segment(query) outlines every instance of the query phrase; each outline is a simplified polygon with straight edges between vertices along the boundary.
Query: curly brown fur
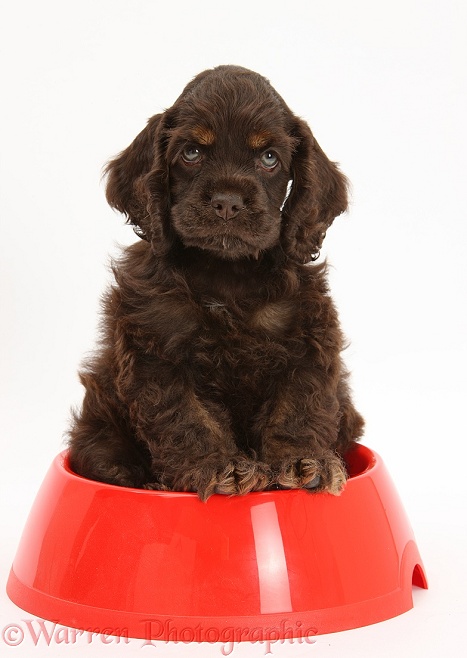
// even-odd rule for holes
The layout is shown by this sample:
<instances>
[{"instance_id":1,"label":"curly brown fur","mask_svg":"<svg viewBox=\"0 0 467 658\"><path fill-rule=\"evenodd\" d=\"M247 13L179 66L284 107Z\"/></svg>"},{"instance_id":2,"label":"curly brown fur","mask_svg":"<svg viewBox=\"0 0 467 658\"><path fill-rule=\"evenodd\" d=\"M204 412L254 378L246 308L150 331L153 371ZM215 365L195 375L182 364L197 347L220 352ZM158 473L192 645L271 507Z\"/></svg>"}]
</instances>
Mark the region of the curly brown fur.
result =
<instances>
[{"instance_id":1,"label":"curly brown fur","mask_svg":"<svg viewBox=\"0 0 467 658\"><path fill-rule=\"evenodd\" d=\"M142 240L126 249L114 267L115 283L105 299L102 342L94 358L87 363L80 377L86 391L82 409L75 414L70 434L70 467L87 477L114 484L164 490L196 491L203 500L215 493L242 494L271 487L307 487L339 494L346 477L341 457L361 434L364 421L353 407L340 354L344 345L337 314L328 292L325 265L309 265L317 256L328 227L347 207L347 180L320 148L305 122L295 116L265 78L240 67L226 66L200 73L188 86L170 109L152 118L130 146L107 165L107 198L111 206L124 213ZM289 179L293 186L285 202Z\"/></svg>"}]
</instances>

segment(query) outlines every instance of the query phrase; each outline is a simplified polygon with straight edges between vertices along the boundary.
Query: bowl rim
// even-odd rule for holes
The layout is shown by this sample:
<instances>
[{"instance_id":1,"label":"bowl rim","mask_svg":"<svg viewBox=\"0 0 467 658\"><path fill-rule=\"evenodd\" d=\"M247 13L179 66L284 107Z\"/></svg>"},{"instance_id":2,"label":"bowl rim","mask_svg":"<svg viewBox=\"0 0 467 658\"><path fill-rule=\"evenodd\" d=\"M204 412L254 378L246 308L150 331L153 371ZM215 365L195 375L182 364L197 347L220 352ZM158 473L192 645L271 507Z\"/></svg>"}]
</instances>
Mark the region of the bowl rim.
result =
<instances>
[{"instance_id":1,"label":"bowl rim","mask_svg":"<svg viewBox=\"0 0 467 658\"><path fill-rule=\"evenodd\" d=\"M86 486L102 489L116 490L120 493L125 492L132 492L141 495L145 494L159 497L184 498L199 499L197 492L155 490L132 487L122 486L91 479L81 475L72 470L69 463L69 449L65 449L56 456L54 463L69 478L75 481L80 481ZM357 482L366 477L381 463L381 459L377 453L363 444L357 442L344 457L357 453L364 464L355 474L349 474L344 490L353 482ZM234 497L239 498L254 496L288 495L294 492L305 491L314 495L333 495L327 492L309 492L302 488L295 488L291 489L274 489L250 492L242 495L213 494L211 497L230 499Z\"/></svg>"}]
</instances>

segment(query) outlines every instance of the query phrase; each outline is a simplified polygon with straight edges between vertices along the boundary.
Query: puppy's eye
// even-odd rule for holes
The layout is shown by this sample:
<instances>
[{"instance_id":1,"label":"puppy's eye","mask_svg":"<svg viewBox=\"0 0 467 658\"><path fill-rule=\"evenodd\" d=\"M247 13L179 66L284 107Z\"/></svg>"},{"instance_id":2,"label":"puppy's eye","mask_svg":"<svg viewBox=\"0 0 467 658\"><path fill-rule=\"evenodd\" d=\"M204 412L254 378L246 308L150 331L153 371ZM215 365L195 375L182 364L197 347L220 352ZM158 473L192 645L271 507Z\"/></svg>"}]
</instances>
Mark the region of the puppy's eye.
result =
<instances>
[{"instance_id":1,"label":"puppy's eye","mask_svg":"<svg viewBox=\"0 0 467 658\"><path fill-rule=\"evenodd\" d=\"M186 146L182 152L182 157L186 164L196 164L200 162L202 155L200 149L194 146Z\"/></svg>"},{"instance_id":2,"label":"puppy's eye","mask_svg":"<svg viewBox=\"0 0 467 658\"><path fill-rule=\"evenodd\" d=\"M261 155L260 160L261 165L266 169L270 170L274 169L277 165L279 161L277 155L272 151L266 151Z\"/></svg>"}]
</instances>

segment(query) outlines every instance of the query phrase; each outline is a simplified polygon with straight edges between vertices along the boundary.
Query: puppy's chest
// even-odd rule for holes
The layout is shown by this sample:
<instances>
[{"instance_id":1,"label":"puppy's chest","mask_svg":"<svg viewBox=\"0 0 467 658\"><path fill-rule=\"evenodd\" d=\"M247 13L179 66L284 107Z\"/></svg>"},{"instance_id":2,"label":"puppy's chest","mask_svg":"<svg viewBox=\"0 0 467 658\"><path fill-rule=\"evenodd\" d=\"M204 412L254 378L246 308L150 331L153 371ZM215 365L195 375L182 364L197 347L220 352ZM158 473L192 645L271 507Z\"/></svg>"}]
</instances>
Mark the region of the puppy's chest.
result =
<instances>
[{"instance_id":1,"label":"puppy's chest","mask_svg":"<svg viewBox=\"0 0 467 658\"><path fill-rule=\"evenodd\" d=\"M283 301L259 304L248 308L234 307L207 299L203 311L203 321L198 333L192 342L190 360L198 382L214 392L232 394L240 388L254 396L262 389L265 380L276 379L289 367L292 354L290 347L290 335L294 333L296 310L290 302Z\"/></svg>"},{"instance_id":2,"label":"puppy's chest","mask_svg":"<svg viewBox=\"0 0 467 658\"><path fill-rule=\"evenodd\" d=\"M235 303L229 303L207 298L201 302L203 320L202 326L206 334L222 337L222 342L239 340L247 342L251 341L259 343L275 340L287 339L296 325L298 317L298 311L297 304L289 300L283 300L245 305L239 305Z\"/></svg>"}]
</instances>

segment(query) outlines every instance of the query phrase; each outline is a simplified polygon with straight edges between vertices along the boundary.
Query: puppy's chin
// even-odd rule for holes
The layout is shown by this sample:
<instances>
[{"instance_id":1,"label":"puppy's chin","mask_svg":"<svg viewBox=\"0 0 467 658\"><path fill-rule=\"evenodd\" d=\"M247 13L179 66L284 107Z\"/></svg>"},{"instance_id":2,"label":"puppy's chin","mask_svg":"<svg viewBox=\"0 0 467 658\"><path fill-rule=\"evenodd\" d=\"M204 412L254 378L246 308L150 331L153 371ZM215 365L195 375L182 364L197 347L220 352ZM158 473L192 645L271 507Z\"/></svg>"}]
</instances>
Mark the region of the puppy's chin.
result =
<instances>
[{"instance_id":1,"label":"puppy's chin","mask_svg":"<svg viewBox=\"0 0 467 658\"><path fill-rule=\"evenodd\" d=\"M274 245L253 245L243 240L237 236L227 235L218 235L208 237L198 238L191 236L180 236L185 247L194 247L211 253L221 259L234 261L246 258L258 259L261 252Z\"/></svg>"}]
</instances>

